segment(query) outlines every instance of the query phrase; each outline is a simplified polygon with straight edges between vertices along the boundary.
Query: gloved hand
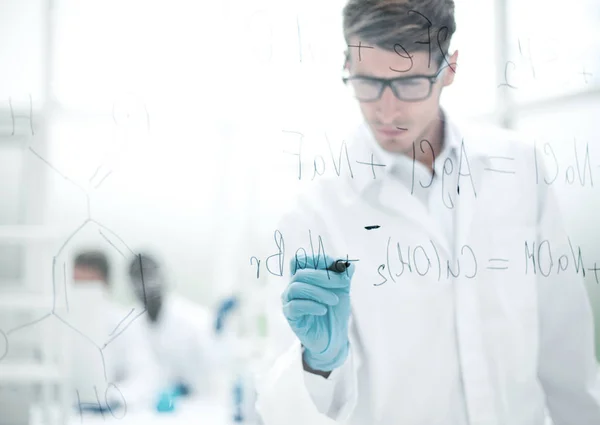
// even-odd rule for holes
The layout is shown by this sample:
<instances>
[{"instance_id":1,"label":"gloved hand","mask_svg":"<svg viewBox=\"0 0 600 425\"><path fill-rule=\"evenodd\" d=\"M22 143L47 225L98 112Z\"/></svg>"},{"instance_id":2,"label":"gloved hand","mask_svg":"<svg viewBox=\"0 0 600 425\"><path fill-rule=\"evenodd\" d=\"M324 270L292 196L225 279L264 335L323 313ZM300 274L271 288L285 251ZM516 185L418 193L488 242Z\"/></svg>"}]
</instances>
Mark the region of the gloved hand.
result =
<instances>
[{"instance_id":1,"label":"gloved hand","mask_svg":"<svg viewBox=\"0 0 600 425\"><path fill-rule=\"evenodd\" d=\"M160 392L156 405L156 410L161 413L174 411L175 409L176 400L181 397L185 396L189 394L189 388L182 384L178 384L164 390Z\"/></svg>"},{"instance_id":2,"label":"gloved hand","mask_svg":"<svg viewBox=\"0 0 600 425\"><path fill-rule=\"evenodd\" d=\"M162 391L159 395L158 400L156 404L156 408L157 412L162 413L170 412L174 411L175 407L175 402L176 396L170 391Z\"/></svg>"},{"instance_id":3,"label":"gloved hand","mask_svg":"<svg viewBox=\"0 0 600 425\"><path fill-rule=\"evenodd\" d=\"M291 267L292 279L282 295L283 312L291 327L305 348L304 355L304 360L308 366L314 370L323 371L331 371L341 366L347 358L349 349L348 334L348 325L350 313L350 283L355 268L353 263L344 272L338 273L325 269L336 261L330 257L316 257L300 255L291 259Z\"/></svg>"}]
</instances>

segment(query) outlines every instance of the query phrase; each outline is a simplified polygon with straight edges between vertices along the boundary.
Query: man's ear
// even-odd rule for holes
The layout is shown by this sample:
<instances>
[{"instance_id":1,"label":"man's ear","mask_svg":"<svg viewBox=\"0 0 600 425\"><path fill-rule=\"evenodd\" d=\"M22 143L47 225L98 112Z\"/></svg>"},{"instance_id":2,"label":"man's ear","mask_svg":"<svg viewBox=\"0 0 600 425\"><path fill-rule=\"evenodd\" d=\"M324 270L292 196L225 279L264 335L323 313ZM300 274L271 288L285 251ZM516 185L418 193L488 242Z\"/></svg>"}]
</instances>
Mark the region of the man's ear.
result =
<instances>
[{"instance_id":1,"label":"man's ear","mask_svg":"<svg viewBox=\"0 0 600 425\"><path fill-rule=\"evenodd\" d=\"M444 63L445 68L443 72L443 85L448 86L452 84L454 80L455 75L457 71L458 55L458 50L456 50L450 57L445 64Z\"/></svg>"}]
</instances>

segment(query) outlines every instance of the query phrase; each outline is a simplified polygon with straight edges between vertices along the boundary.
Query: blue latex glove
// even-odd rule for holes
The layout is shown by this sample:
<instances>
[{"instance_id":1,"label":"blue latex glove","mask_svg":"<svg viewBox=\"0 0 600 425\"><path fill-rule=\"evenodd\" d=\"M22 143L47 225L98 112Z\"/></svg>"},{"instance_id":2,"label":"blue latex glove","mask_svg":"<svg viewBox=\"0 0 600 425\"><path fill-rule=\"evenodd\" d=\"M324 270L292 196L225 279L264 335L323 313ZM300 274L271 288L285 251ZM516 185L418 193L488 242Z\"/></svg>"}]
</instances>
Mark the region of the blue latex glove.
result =
<instances>
[{"instance_id":1,"label":"blue latex glove","mask_svg":"<svg viewBox=\"0 0 600 425\"><path fill-rule=\"evenodd\" d=\"M161 413L166 412L171 412L175 410L175 404L177 399L181 397L185 396L189 394L189 390L184 384L178 384L165 390L160 392L156 406L156 410Z\"/></svg>"},{"instance_id":2,"label":"blue latex glove","mask_svg":"<svg viewBox=\"0 0 600 425\"><path fill-rule=\"evenodd\" d=\"M229 315L237 308L239 303L237 297L233 296L222 301L217 310L215 323L214 325L215 331L218 335L223 331L226 320Z\"/></svg>"},{"instance_id":3,"label":"blue latex glove","mask_svg":"<svg viewBox=\"0 0 600 425\"><path fill-rule=\"evenodd\" d=\"M330 257L298 256L291 259L291 267L292 279L282 295L283 311L289 324L305 348L304 355L304 360L311 369L322 371L331 371L341 366L347 358L349 349L348 334L348 325L350 314L350 284L355 268L353 263L345 272L339 273L325 270L336 261Z\"/></svg>"},{"instance_id":4,"label":"blue latex glove","mask_svg":"<svg viewBox=\"0 0 600 425\"><path fill-rule=\"evenodd\" d=\"M175 400L176 396L170 391L164 391L159 394L159 397L156 406L156 411L162 413L171 412L175 410Z\"/></svg>"}]
</instances>

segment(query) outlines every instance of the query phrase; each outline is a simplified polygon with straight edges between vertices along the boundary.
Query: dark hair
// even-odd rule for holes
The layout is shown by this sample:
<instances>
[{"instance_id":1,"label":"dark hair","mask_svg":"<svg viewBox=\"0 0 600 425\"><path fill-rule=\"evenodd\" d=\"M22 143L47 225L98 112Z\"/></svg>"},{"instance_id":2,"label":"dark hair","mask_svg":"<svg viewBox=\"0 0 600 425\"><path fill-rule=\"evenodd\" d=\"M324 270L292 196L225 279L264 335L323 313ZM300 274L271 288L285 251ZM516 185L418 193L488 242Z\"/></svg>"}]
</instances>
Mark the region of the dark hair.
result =
<instances>
[{"instance_id":1,"label":"dark hair","mask_svg":"<svg viewBox=\"0 0 600 425\"><path fill-rule=\"evenodd\" d=\"M105 282L108 283L110 275L110 269L107 257L103 252L99 251L87 251L79 254L75 257L74 264L75 267L85 267L93 269L101 273Z\"/></svg>"},{"instance_id":2,"label":"dark hair","mask_svg":"<svg viewBox=\"0 0 600 425\"><path fill-rule=\"evenodd\" d=\"M343 27L346 44L350 45L350 37L357 37L367 45L375 46L393 52L398 44L410 54L419 51L428 51L437 62L441 63L442 58L447 55L451 39L456 29L453 0L349 0L343 10ZM348 48L348 56L352 49Z\"/></svg>"},{"instance_id":3,"label":"dark hair","mask_svg":"<svg viewBox=\"0 0 600 425\"><path fill-rule=\"evenodd\" d=\"M142 279L144 275L145 276L153 275L157 272L153 271L159 268L158 262L151 255L147 254L141 253L132 258L130 262L128 273L130 278Z\"/></svg>"}]
</instances>

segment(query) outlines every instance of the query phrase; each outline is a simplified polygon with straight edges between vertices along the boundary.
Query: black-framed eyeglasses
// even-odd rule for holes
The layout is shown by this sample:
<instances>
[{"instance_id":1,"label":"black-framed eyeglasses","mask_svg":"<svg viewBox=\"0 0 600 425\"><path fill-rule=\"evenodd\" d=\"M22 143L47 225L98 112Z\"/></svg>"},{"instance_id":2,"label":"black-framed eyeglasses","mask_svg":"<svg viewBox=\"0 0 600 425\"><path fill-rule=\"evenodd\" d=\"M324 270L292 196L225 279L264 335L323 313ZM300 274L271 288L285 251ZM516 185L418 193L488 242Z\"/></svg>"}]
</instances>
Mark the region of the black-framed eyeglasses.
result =
<instances>
[{"instance_id":1,"label":"black-framed eyeglasses","mask_svg":"<svg viewBox=\"0 0 600 425\"><path fill-rule=\"evenodd\" d=\"M380 78L362 75L357 75L341 78L345 85L350 84L356 98L362 102L373 102L379 100L388 85L397 99L408 102L415 102L425 100L431 95L433 85L437 80L447 65L443 64L434 75L417 75L387 79Z\"/></svg>"}]
</instances>

